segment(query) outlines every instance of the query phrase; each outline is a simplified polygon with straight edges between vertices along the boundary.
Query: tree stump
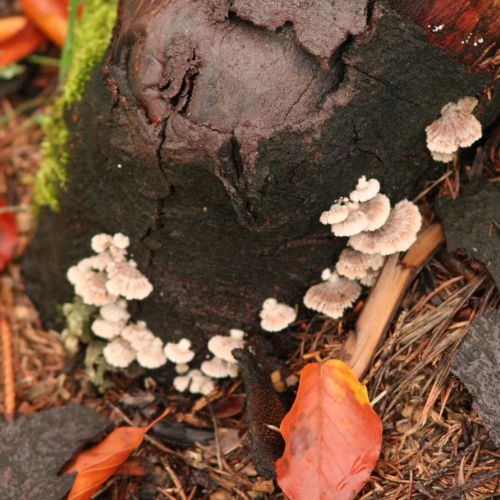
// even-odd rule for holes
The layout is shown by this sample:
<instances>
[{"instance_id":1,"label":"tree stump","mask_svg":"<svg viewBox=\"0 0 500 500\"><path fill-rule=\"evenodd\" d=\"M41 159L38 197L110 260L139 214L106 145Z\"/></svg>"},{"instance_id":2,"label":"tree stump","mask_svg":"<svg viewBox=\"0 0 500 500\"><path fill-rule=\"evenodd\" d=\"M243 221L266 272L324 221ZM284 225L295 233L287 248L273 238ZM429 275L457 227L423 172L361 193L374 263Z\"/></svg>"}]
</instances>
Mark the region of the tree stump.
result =
<instances>
[{"instance_id":1,"label":"tree stump","mask_svg":"<svg viewBox=\"0 0 500 500\"><path fill-rule=\"evenodd\" d=\"M154 285L153 295L136 306L137 316L146 321L155 334L167 340L190 336L200 348L209 336L234 327L256 332L259 308L267 296L298 305L307 287L320 279L321 270L332 265L345 240L334 237L318 218L336 198L351 191L361 174L377 178L393 203L416 193L423 182L443 169L431 160L425 146L425 127L438 117L442 105L466 95L478 94L488 83L488 74L464 70L453 56L427 42L424 30L383 4L344 0L313 0L306 9L288 1L246 0L160 0L156 2L122 1L111 45L89 81L83 99L72 108L66 119L70 127L68 181L59 191L59 212L41 211L37 233L25 264L29 292L50 324L57 305L72 299L72 289L64 276L68 267L90 253L90 238L98 232L122 232L131 237L131 254Z\"/></svg>"}]
</instances>

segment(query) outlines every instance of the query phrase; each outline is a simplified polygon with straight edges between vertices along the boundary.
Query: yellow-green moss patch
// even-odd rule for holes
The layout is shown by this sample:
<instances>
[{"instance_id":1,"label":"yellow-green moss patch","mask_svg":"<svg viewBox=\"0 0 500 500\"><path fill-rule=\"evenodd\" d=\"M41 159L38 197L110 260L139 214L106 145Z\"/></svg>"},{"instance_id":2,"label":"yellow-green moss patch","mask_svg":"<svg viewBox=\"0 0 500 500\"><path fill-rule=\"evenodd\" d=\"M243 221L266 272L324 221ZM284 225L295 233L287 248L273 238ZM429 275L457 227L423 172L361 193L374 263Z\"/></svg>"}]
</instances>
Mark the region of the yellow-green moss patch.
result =
<instances>
[{"instance_id":1,"label":"yellow-green moss patch","mask_svg":"<svg viewBox=\"0 0 500 500\"><path fill-rule=\"evenodd\" d=\"M93 67L99 62L108 44L116 18L118 0L87 0L85 4L84 13L75 30L73 58L68 73L68 77L61 95L57 100L50 111L50 115L43 127L45 136L42 146L42 163L35 180L34 202L36 209L46 205L55 211L58 207L58 189L67 181L68 143L68 131L65 119L66 110L75 102L82 98L85 85L89 78Z\"/></svg>"}]
</instances>

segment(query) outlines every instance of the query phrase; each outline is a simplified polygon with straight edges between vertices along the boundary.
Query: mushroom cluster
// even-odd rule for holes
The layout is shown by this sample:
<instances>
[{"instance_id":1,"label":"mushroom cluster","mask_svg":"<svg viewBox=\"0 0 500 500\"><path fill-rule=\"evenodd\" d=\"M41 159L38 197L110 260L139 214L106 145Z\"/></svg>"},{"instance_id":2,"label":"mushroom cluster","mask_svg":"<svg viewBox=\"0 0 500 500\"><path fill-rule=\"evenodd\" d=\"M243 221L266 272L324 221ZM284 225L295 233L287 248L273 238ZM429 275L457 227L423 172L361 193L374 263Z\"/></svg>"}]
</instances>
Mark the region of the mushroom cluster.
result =
<instances>
[{"instance_id":1,"label":"mushroom cluster","mask_svg":"<svg viewBox=\"0 0 500 500\"><path fill-rule=\"evenodd\" d=\"M135 360L145 368L154 369L164 365L167 361L162 341L149 330L145 322L129 323L130 317L127 301L144 299L152 293L153 287L149 281L137 268L136 262L127 258L127 252L130 242L129 238L121 233L111 235L102 233L94 236L91 241L91 246L96 255L82 259L78 264L69 268L67 278L74 287L75 293L84 304L99 307L98 316L92 321L90 328L94 335L108 341L103 350L104 357L109 365L119 368L125 368Z\"/></svg>"},{"instance_id":2,"label":"mushroom cluster","mask_svg":"<svg viewBox=\"0 0 500 500\"><path fill-rule=\"evenodd\" d=\"M245 334L242 330L232 329L229 336L216 335L211 338L208 343L208 349L214 356L213 358L206 360L201 363L200 369L189 369L188 363L194 358L194 352L189 351L190 343L187 339L182 339L178 344L168 343L165 349L168 359L176 363L176 371L179 375L174 378L173 385L178 392L184 392L189 389L189 392L194 393L208 394L214 390L215 386L213 379L219 379L229 377L233 378L238 376L239 371L237 361L232 354L232 349L244 348L244 338Z\"/></svg>"},{"instance_id":3,"label":"mushroom cluster","mask_svg":"<svg viewBox=\"0 0 500 500\"><path fill-rule=\"evenodd\" d=\"M362 289L361 285L372 286L375 282L387 256L399 252L406 251L415 241L422 222L422 218L416 205L407 200L402 200L391 209L390 201L388 197L380 193L380 184L378 180L362 176L351 194L338 200L326 211L321 214L320 222L331 227L332 233L340 237L349 237L348 246L340 255L334 271L328 268L323 271L322 276L323 282L310 287L304 296L304 304L309 308L335 319L341 317L345 309L351 307L361 293Z\"/></svg>"},{"instance_id":4,"label":"mushroom cluster","mask_svg":"<svg viewBox=\"0 0 500 500\"><path fill-rule=\"evenodd\" d=\"M476 98L472 97L465 97L455 102L450 102L441 109L441 117L426 127L427 146L434 160L447 163L453 160L454 153L460 148L468 147L482 137L482 129L481 124L472 113L478 102Z\"/></svg>"}]
</instances>

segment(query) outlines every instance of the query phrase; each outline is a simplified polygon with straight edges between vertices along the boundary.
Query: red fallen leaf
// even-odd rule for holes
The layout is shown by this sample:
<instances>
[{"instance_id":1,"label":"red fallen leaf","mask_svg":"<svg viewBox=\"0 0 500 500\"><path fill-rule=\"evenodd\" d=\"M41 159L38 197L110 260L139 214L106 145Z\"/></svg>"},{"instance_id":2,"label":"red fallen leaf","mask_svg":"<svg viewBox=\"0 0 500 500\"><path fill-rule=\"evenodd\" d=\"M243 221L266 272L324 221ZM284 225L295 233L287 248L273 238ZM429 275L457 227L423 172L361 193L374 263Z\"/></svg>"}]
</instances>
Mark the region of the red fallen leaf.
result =
<instances>
[{"instance_id":1,"label":"red fallen leaf","mask_svg":"<svg viewBox=\"0 0 500 500\"><path fill-rule=\"evenodd\" d=\"M366 388L360 383L346 364L339 360L329 360L323 364L311 363L303 369L296 399L291 409L282 421L280 429L286 444L283 456L276 462L277 480L282 489L291 500L350 499L361 489L368 479L376 463L381 450L382 434L381 420L370 405Z\"/></svg>"},{"instance_id":2,"label":"red fallen leaf","mask_svg":"<svg viewBox=\"0 0 500 500\"><path fill-rule=\"evenodd\" d=\"M28 19L24 16L12 16L10 17L0 18L0 43L4 42L13 36L26 26Z\"/></svg>"},{"instance_id":3,"label":"red fallen leaf","mask_svg":"<svg viewBox=\"0 0 500 500\"><path fill-rule=\"evenodd\" d=\"M0 214L0 273L7 266L12 259L18 238L18 232L14 212L8 212L6 213ZM7 206L7 205L4 199L0 197L0 208Z\"/></svg>"},{"instance_id":4,"label":"red fallen leaf","mask_svg":"<svg viewBox=\"0 0 500 500\"><path fill-rule=\"evenodd\" d=\"M69 18L68 7L68 0L21 0L21 4L24 11L27 15L47 37L60 47L64 46L64 43L68 29Z\"/></svg>"},{"instance_id":5,"label":"red fallen leaf","mask_svg":"<svg viewBox=\"0 0 500 500\"><path fill-rule=\"evenodd\" d=\"M42 43L46 41L46 37L41 33L31 21L27 21L24 27L23 27L12 36L6 39L0 43L0 68L16 62L27 56L39 47Z\"/></svg>"},{"instance_id":6,"label":"red fallen leaf","mask_svg":"<svg viewBox=\"0 0 500 500\"><path fill-rule=\"evenodd\" d=\"M159 421L165 417L171 410L170 406L157 418L145 427L118 427L113 431L100 443L94 447L80 453L72 464L64 473L78 472L74 483L67 500L88 500L99 488L103 483L118 471L120 467L142 442L146 433Z\"/></svg>"}]
</instances>

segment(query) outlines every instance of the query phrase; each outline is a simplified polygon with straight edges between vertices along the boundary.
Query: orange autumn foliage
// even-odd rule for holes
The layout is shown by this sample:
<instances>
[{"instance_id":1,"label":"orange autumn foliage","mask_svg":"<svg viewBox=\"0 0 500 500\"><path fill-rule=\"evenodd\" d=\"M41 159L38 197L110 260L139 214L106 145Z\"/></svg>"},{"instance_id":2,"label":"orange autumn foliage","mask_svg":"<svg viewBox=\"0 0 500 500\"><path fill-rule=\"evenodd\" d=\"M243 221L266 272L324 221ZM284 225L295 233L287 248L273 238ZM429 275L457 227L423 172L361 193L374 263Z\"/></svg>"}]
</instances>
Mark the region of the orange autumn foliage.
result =
<instances>
[{"instance_id":1,"label":"orange autumn foliage","mask_svg":"<svg viewBox=\"0 0 500 500\"><path fill-rule=\"evenodd\" d=\"M35 25L31 21L27 21L21 29L15 32L9 37L0 42L0 67L6 66L15 62L16 62L30 54L40 46L46 39L45 35L39 31ZM12 28L8 28L4 26L5 29L12 32Z\"/></svg>"},{"instance_id":2,"label":"orange autumn foliage","mask_svg":"<svg viewBox=\"0 0 500 500\"><path fill-rule=\"evenodd\" d=\"M380 453L382 440L382 422L370 405L365 386L360 383L346 364L339 360L329 360L322 364L314 363L309 364L303 369L296 399L291 409L282 421L280 429L286 444L283 456L276 462L277 482L291 500L350 499L364 486L377 462Z\"/></svg>"},{"instance_id":3,"label":"orange autumn foliage","mask_svg":"<svg viewBox=\"0 0 500 500\"><path fill-rule=\"evenodd\" d=\"M47 37L61 48L64 44L68 28L68 0L21 0L21 4L24 11L27 15Z\"/></svg>"},{"instance_id":4,"label":"orange autumn foliage","mask_svg":"<svg viewBox=\"0 0 500 500\"><path fill-rule=\"evenodd\" d=\"M24 16L12 16L10 17L0 18L0 44L13 36L26 26L28 19Z\"/></svg>"},{"instance_id":5,"label":"orange autumn foliage","mask_svg":"<svg viewBox=\"0 0 500 500\"><path fill-rule=\"evenodd\" d=\"M118 427L113 431L100 443L94 447L80 453L72 464L64 473L78 472L67 500L88 500L100 487L106 481L118 471L120 467L141 444L147 432L159 421L169 414L172 409L168 408L161 415L145 427Z\"/></svg>"}]
</instances>

